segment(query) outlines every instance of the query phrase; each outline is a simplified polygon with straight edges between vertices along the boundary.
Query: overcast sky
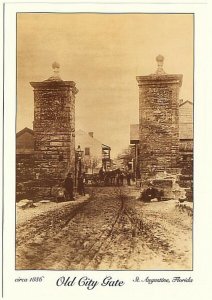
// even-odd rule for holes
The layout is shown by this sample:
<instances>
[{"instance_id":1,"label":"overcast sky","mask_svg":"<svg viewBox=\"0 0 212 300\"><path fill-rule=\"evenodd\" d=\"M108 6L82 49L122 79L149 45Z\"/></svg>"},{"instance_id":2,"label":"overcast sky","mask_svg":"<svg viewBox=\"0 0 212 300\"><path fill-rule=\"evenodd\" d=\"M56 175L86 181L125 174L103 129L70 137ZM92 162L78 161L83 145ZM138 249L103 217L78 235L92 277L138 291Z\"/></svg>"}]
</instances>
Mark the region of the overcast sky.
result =
<instances>
[{"instance_id":1,"label":"overcast sky","mask_svg":"<svg viewBox=\"0 0 212 300\"><path fill-rule=\"evenodd\" d=\"M178 74L183 74L183 82L180 94L181 99L193 101L193 22L192 15L122 14L19 14L17 34L18 80L17 84L18 90L17 131L27 127L32 128L33 114L33 91L29 81L43 81L52 75L51 62L58 61L61 66L60 74L62 79L75 81L79 92L76 96L76 129L81 129L88 132L93 131L95 137L112 148L113 157L129 144L129 132L130 124L138 123L138 89L136 75L148 75L155 72L156 68L155 58L159 53L165 57L164 69L167 73Z\"/></svg>"}]
</instances>

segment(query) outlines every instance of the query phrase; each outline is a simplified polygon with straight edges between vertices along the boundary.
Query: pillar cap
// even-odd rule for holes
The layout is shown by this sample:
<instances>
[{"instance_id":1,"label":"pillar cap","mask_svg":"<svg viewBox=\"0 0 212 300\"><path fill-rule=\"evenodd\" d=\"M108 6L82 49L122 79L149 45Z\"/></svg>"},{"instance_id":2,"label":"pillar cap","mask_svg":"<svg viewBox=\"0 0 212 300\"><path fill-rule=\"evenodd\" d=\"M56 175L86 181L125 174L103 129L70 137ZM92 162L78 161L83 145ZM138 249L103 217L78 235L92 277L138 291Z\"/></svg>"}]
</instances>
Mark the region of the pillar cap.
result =
<instances>
[{"instance_id":1,"label":"pillar cap","mask_svg":"<svg viewBox=\"0 0 212 300\"><path fill-rule=\"evenodd\" d=\"M164 75L150 74L152 75L144 76L136 76L136 79L138 83L138 87L139 85L140 87L145 85L158 86L171 85L175 84L181 86L182 84L183 75L181 74L162 74Z\"/></svg>"},{"instance_id":2,"label":"pillar cap","mask_svg":"<svg viewBox=\"0 0 212 300\"><path fill-rule=\"evenodd\" d=\"M45 81L37 82L30 82L30 85L35 89L33 90L38 90L55 89L62 89L67 88L72 90L73 94L77 94L78 93L78 89L76 87L76 83L73 81L54 80L43 80Z\"/></svg>"}]
</instances>

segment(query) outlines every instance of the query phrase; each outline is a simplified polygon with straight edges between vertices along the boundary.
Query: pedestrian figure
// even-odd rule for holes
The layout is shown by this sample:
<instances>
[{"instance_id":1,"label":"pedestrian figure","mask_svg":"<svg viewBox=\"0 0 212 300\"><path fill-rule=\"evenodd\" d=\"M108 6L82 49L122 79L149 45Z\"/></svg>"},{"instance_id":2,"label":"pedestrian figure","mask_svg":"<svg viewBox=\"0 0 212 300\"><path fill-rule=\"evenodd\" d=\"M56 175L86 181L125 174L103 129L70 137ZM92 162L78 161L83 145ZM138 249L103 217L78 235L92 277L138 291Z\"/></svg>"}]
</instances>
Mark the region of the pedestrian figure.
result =
<instances>
[{"instance_id":1,"label":"pedestrian figure","mask_svg":"<svg viewBox=\"0 0 212 300\"><path fill-rule=\"evenodd\" d=\"M73 180L72 173L69 172L67 175L66 179L65 180L64 185L66 192L66 199L70 201L74 200L73 192L74 184Z\"/></svg>"},{"instance_id":2,"label":"pedestrian figure","mask_svg":"<svg viewBox=\"0 0 212 300\"><path fill-rule=\"evenodd\" d=\"M124 174L122 171L119 176L120 181L120 185L122 185L123 187L124 181Z\"/></svg>"},{"instance_id":3,"label":"pedestrian figure","mask_svg":"<svg viewBox=\"0 0 212 300\"><path fill-rule=\"evenodd\" d=\"M116 185L119 186L119 172L117 172L115 176L117 177L115 177L116 181Z\"/></svg>"},{"instance_id":4,"label":"pedestrian figure","mask_svg":"<svg viewBox=\"0 0 212 300\"><path fill-rule=\"evenodd\" d=\"M102 166L99 171L99 177L100 181L103 181L104 177L104 173L103 168Z\"/></svg>"},{"instance_id":5,"label":"pedestrian figure","mask_svg":"<svg viewBox=\"0 0 212 300\"><path fill-rule=\"evenodd\" d=\"M78 191L80 195L84 195L85 197L85 179L84 175L81 175L78 179Z\"/></svg>"},{"instance_id":6,"label":"pedestrian figure","mask_svg":"<svg viewBox=\"0 0 212 300\"><path fill-rule=\"evenodd\" d=\"M158 189L152 186L154 185L150 182L147 189L144 189L141 195L141 200L145 202L150 202L152 199L157 198L158 201L162 201L161 200L164 195L164 194L162 190L158 190Z\"/></svg>"},{"instance_id":7,"label":"pedestrian figure","mask_svg":"<svg viewBox=\"0 0 212 300\"><path fill-rule=\"evenodd\" d=\"M127 180L127 185L130 186L131 184L130 179L131 181L131 175L129 171L126 176Z\"/></svg>"}]
</instances>

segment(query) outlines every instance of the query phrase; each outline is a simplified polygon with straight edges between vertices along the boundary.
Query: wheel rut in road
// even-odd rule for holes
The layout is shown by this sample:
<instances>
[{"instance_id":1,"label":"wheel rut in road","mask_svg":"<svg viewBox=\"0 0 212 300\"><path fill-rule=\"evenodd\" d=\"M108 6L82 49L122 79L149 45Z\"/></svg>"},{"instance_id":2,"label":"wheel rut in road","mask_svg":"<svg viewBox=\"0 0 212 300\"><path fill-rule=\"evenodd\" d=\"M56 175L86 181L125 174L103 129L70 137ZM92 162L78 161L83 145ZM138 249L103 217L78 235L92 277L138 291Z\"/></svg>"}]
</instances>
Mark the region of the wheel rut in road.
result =
<instances>
[{"instance_id":1,"label":"wheel rut in road","mask_svg":"<svg viewBox=\"0 0 212 300\"><path fill-rule=\"evenodd\" d=\"M29 224L23 224L17 228L17 245L16 268L21 269L68 270L115 270L144 269L147 264L157 257L163 265L167 266L172 262L176 255L175 251L172 247L171 242L165 234L163 226L155 218L147 219L142 209L136 209L136 202L135 198L130 196L125 188L100 188L90 197L89 201L74 208L68 206L56 211L32 219ZM139 203L139 208L142 207Z\"/></svg>"}]
</instances>

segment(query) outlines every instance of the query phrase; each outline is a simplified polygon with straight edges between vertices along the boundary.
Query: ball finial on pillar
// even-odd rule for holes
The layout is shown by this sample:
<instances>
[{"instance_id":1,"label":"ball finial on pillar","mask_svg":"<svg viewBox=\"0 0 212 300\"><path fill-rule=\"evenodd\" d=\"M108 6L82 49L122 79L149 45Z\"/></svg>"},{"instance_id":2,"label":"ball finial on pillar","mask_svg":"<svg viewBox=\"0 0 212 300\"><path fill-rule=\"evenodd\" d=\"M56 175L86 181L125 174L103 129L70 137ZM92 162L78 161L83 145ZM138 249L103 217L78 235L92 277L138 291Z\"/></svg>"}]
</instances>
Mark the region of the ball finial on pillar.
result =
<instances>
[{"instance_id":1,"label":"ball finial on pillar","mask_svg":"<svg viewBox=\"0 0 212 300\"><path fill-rule=\"evenodd\" d=\"M52 68L55 69L59 69L60 68L60 64L59 63L55 61L55 62L52 63Z\"/></svg>"},{"instance_id":2,"label":"ball finial on pillar","mask_svg":"<svg viewBox=\"0 0 212 300\"><path fill-rule=\"evenodd\" d=\"M60 65L59 63L55 61L55 62L52 63L52 66L53 72L52 76L47 79L47 81L62 81L62 80L59 74L60 70Z\"/></svg>"},{"instance_id":3,"label":"ball finial on pillar","mask_svg":"<svg viewBox=\"0 0 212 300\"><path fill-rule=\"evenodd\" d=\"M53 72L54 72L53 76L56 78L60 77L59 76L60 68L60 64L59 63L55 61L55 62L52 63Z\"/></svg>"},{"instance_id":4,"label":"ball finial on pillar","mask_svg":"<svg viewBox=\"0 0 212 300\"><path fill-rule=\"evenodd\" d=\"M166 73L164 71L163 68L164 57L162 55L158 55L156 58L156 59L158 66L156 73L158 75L162 75Z\"/></svg>"}]
</instances>

